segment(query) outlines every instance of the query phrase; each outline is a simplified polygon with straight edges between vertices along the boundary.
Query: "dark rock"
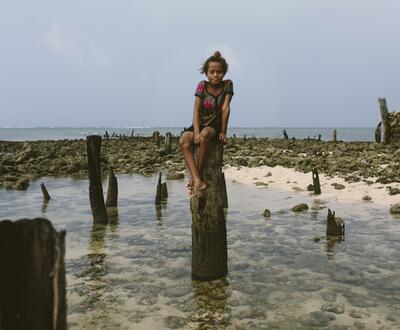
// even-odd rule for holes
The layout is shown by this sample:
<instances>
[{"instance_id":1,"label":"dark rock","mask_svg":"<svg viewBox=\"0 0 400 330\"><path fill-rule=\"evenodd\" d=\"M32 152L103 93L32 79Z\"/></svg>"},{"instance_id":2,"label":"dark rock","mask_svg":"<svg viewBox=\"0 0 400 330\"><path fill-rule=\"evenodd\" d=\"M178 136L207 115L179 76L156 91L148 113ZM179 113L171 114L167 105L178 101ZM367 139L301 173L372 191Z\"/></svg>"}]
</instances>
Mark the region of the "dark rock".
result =
<instances>
[{"instance_id":1,"label":"dark rock","mask_svg":"<svg viewBox=\"0 0 400 330\"><path fill-rule=\"evenodd\" d=\"M390 214L400 214L400 203L397 203L393 205L390 207Z\"/></svg>"},{"instance_id":2,"label":"dark rock","mask_svg":"<svg viewBox=\"0 0 400 330\"><path fill-rule=\"evenodd\" d=\"M302 204L295 205L295 206L291 208L291 211L296 212L300 212L308 210L308 205L304 203L300 203Z\"/></svg>"},{"instance_id":3,"label":"dark rock","mask_svg":"<svg viewBox=\"0 0 400 330\"><path fill-rule=\"evenodd\" d=\"M265 209L263 213L263 216L267 218L270 218L271 217L271 213L269 209Z\"/></svg>"},{"instance_id":4,"label":"dark rock","mask_svg":"<svg viewBox=\"0 0 400 330\"><path fill-rule=\"evenodd\" d=\"M313 184L309 184L307 187L307 191L314 191L314 187Z\"/></svg>"}]
</instances>

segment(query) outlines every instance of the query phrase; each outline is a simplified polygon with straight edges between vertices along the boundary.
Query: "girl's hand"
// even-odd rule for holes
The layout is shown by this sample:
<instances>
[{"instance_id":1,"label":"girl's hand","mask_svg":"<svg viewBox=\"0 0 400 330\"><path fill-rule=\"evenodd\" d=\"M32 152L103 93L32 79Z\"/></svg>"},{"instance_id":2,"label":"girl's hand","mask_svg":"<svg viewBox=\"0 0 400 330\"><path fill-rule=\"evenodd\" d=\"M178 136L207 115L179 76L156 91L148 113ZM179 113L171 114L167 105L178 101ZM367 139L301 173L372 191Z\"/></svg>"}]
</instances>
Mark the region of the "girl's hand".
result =
<instances>
[{"instance_id":1,"label":"girl's hand","mask_svg":"<svg viewBox=\"0 0 400 330\"><path fill-rule=\"evenodd\" d=\"M196 145L200 144L200 133L194 133L194 144L198 144Z\"/></svg>"},{"instance_id":2,"label":"girl's hand","mask_svg":"<svg viewBox=\"0 0 400 330\"><path fill-rule=\"evenodd\" d=\"M225 134L223 133L219 133L219 138L220 142L224 145L226 145L228 141L227 142L227 138Z\"/></svg>"}]
</instances>

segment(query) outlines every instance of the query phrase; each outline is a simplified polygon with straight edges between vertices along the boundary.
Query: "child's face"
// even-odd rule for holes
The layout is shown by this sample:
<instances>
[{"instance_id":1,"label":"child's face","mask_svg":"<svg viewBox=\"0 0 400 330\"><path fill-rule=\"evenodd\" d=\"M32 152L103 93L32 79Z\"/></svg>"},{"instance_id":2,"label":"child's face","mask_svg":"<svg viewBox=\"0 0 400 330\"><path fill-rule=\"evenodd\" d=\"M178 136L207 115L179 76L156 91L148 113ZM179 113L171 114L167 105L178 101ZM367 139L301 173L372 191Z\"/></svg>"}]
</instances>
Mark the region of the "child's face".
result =
<instances>
[{"instance_id":1,"label":"child's face","mask_svg":"<svg viewBox=\"0 0 400 330\"><path fill-rule=\"evenodd\" d=\"M222 68L222 64L218 62L210 62L208 68L206 75L208 79L211 84L219 84L222 80L224 76L224 74Z\"/></svg>"}]
</instances>

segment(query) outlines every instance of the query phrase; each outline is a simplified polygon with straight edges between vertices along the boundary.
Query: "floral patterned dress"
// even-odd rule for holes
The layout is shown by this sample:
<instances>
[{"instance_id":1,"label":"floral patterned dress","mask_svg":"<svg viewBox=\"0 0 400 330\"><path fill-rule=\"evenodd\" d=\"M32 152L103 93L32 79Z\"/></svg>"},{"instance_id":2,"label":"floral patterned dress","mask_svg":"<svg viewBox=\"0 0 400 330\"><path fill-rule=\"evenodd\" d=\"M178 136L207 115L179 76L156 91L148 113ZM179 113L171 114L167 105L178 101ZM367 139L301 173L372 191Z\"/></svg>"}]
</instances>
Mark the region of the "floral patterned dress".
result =
<instances>
[{"instance_id":1,"label":"floral patterned dress","mask_svg":"<svg viewBox=\"0 0 400 330\"><path fill-rule=\"evenodd\" d=\"M234 95L233 88L233 84L231 80L226 80L222 81L223 87L221 91L218 95L214 95L208 92L208 87L209 83L203 80L199 82L195 92L195 96L200 97L202 101L201 105L200 114L200 124L201 128L208 126L212 127L216 130L216 134L221 132L221 120L222 122L221 110L225 99L225 95L229 94ZM188 131L193 131L193 125L186 130Z\"/></svg>"}]
</instances>

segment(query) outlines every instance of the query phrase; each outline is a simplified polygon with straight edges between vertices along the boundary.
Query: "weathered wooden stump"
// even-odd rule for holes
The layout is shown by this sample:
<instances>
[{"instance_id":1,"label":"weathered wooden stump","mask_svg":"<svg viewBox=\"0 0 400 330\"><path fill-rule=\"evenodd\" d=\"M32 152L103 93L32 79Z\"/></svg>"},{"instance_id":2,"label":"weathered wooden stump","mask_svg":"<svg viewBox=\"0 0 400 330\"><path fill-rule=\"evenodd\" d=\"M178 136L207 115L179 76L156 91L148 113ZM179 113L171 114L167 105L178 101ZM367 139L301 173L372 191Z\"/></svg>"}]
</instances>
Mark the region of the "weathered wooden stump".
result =
<instances>
[{"instance_id":1,"label":"weathered wooden stump","mask_svg":"<svg viewBox=\"0 0 400 330\"><path fill-rule=\"evenodd\" d=\"M87 155L88 161L89 183L89 195L91 208L93 216L93 220L95 223L104 224L108 222L109 220L107 212L104 201L103 191L101 177L101 166L100 162L101 146L101 137L97 135L91 135L87 137Z\"/></svg>"},{"instance_id":2,"label":"weathered wooden stump","mask_svg":"<svg viewBox=\"0 0 400 330\"><path fill-rule=\"evenodd\" d=\"M387 107L386 98L380 98L378 99L380 107L381 119L383 130L383 140L384 144L389 144L391 141L391 126L388 109Z\"/></svg>"},{"instance_id":3,"label":"weathered wooden stump","mask_svg":"<svg viewBox=\"0 0 400 330\"><path fill-rule=\"evenodd\" d=\"M317 169L313 169L312 171L313 185L314 190L314 194L321 194L321 191L319 177L318 171Z\"/></svg>"},{"instance_id":4,"label":"weathered wooden stump","mask_svg":"<svg viewBox=\"0 0 400 330\"><path fill-rule=\"evenodd\" d=\"M118 183L113 171L113 168L109 167L109 175L108 186L106 202L106 207L117 207L118 201Z\"/></svg>"},{"instance_id":5,"label":"weathered wooden stump","mask_svg":"<svg viewBox=\"0 0 400 330\"><path fill-rule=\"evenodd\" d=\"M223 172L222 174L222 198L223 208L228 208L228 196L227 192L225 176Z\"/></svg>"},{"instance_id":6,"label":"weathered wooden stump","mask_svg":"<svg viewBox=\"0 0 400 330\"><path fill-rule=\"evenodd\" d=\"M333 131L333 142L336 143L337 141L337 131L335 128Z\"/></svg>"},{"instance_id":7,"label":"weathered wooden stump","mask_svg":"<svg viewBox=\"0 0 400 330\"><path fill-rule=\"evenodd\" d=\"M223 183L221 167L222 167L223 147L216 138L208 143L210 143L207 156L203 168L201 175L207 186L200 196L191 199L190 205L192 214L192 278L196 280L213 280L221 278L227 275L227 247L226 224L223 206Z\"/></svg>"},{"instance_id":8,"label":"weathered wooden stump","mask_svg":"<svg viewBox=\"0 0 400 330\"><path fill-rule=\"evenodd\" d=\"M289 139L288 135L285 129L284 128L283 133L284 139Z\"/></svg>"},{"instance_id":9,"label":"weathered wooden stump","mask_svg":"<svg viewBox=\"0 0 400 330\"><path fill-rule=\"evenodd\" d=\"M166 132L165 137L165 149L167 153L171 153L172 149L172 134L170 132Z\"/></svg>"},{"instance_id":10,"label":"weathered wooden stump","mask_svg":"<svg viewBox=\"0 0 400 330\"><path fill-rule=\"evenodd\" d=\"M41 218L31 220L23 219L13 222L8 220L0 221L0 329L23 330L27 329L36 330L62 330L67 329L66 316L66 304L64 258L65 250L65 231L58 232L54 230L50 221Z\"/></svg>"},{"instance_id":11,"label":"weathered wooden stump","mask_svg":"<svg viewBox=\"0 0 400 330\"><path fill-rule=\"evenodd\" d=\"M152 135L153 140L157 146L160 146L160 132L158 131L154 131Z\"/></svg>"},{"instance_id":12,"label":"weathered wooden stump","mask_svg":"<svg viewBox=\"0 0 400 330\"><path fill-rule=\"evenodd\" d=\"M46 188L44 183L42 182L40 186L42 191L44 203L45 202L47 203L51 198Z\"/></svg>"},{"instance_id":13,"label":"weathered wooden stump","mask_svg":"<svg viewBox=\"0 0 400 330\"><path fill-rule=\"evenodd\" d=\"M326 233L327 237L335 237L344 238L345 236L345 225L344 220L338 217L335 217L335 212L333 212L329 209L328 208L327 222L327 226Z\"/></svg>"},{"instance_id":14,"label":"weathered wooden stump","mask_svg":"<svg viewBox=\"0 0 400 330\"><path fill-rule=\"evenodd\" d=\"M156 190L155 205L160 205L162 200L168 197L168 194L166 182L162 183L162 174L160 171Z\"/></svg>"},{"instance_id":15,"label":"weathered wooden stump","mask_svg":"<svg viewBox=\"0 0 400 330\"><path fill-rule=\"evenodd\" d=\"M381 143L382 132L381 131L382 122L379 122L375 130L375 142L377 143Z\"/></svg>"}]
</instances>

